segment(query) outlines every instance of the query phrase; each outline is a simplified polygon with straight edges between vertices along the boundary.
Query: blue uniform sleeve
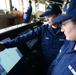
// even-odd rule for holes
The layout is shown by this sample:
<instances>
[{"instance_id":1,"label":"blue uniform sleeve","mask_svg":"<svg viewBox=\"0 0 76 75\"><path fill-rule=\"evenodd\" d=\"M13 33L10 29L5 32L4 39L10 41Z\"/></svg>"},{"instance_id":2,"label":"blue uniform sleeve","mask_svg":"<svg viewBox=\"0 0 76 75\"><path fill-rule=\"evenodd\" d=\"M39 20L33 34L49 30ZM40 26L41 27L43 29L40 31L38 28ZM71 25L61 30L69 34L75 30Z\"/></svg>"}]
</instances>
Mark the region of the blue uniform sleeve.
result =
<instances>
[{"instance_id":1,"label":"blue uniform sleeve","mask_svg":"<svg viewBox=\"0 0 76 75\"><path fill-rule=\"evenodd\" d=\"M27 13L29 17L32 13L32 6L31 6L27 8Z\"/></svg>"},{"instance_id":2,"label":"blue uniform sleeve","mask_svg":"<svg viewBox=\"0 0 76 75\"><path fill-rule=\"evenodd\" d=\"M47 74L48 75L50 75L52 72L56 62L56 58L52 63L52 65L51 63L48 69Z\"/></svg>"},{"instance_id":3,"label":"blue uniform sleeve","mask_svg":"<svg viewBox=\"0 0 76 75\"><path fill-rule=\"evenodd\" d=\"M5 48L8 48L15 47L22 43L26 42L35 38L41 37L42 27L43 26L41 26L37 28L33 30L32 30L27 33L17 37L10 41L3 44L7 47Z\"/></svg>"}]
</instances>

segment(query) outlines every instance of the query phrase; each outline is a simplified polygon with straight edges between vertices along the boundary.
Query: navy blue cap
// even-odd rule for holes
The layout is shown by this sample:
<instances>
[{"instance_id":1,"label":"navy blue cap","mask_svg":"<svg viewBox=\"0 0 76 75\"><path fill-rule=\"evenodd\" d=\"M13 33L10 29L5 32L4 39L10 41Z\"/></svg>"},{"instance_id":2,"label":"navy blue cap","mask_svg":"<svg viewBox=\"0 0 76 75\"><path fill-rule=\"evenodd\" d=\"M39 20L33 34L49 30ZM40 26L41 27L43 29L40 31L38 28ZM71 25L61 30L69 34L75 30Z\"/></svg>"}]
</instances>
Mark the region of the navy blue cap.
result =
<instances>
[{"instance_id":1,"label":"navy blue cap","mask_svg":"<svg viewBox=\"0 0 76 75\"><path fill-rule=\"evenodd\" d=\"M61 13L61 11L60 7L56 4L49 4L46 8L44 13L39 16L42 17L54 14L55 13Z\"/></svg>"},{"instance_id":2,"label":"navy blue cap","mask_svg":"<svg viewBox=\"0 0 76 75\"><path fill-rule=\"evenodd\" d=\"M52 18L52 22L55 22L53 23L57 22L61 22L70 18L76 18L76 0L70 0L70 2L65 4L64 8L63 9L62 14L53 19Z\"/></svg>"}]
</instances>

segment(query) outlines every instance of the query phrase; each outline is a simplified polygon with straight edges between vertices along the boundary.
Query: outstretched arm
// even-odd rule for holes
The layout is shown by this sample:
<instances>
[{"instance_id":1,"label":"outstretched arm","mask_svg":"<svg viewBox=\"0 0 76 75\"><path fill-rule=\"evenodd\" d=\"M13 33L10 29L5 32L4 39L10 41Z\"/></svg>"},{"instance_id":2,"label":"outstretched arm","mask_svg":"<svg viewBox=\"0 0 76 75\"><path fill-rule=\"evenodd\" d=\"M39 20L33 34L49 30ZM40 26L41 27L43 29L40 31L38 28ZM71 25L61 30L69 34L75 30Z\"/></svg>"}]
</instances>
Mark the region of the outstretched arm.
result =
<instances>
[{"instance_id":1,"label":"outstretched arm","mask_svg":"<svg viewBox=\"0 0 76 75\"><path fill-rule=\"evenodd\" d=\"M0 44L0 51L2 51L6 48L4 44Z\"/></svg>"}]
</instances>

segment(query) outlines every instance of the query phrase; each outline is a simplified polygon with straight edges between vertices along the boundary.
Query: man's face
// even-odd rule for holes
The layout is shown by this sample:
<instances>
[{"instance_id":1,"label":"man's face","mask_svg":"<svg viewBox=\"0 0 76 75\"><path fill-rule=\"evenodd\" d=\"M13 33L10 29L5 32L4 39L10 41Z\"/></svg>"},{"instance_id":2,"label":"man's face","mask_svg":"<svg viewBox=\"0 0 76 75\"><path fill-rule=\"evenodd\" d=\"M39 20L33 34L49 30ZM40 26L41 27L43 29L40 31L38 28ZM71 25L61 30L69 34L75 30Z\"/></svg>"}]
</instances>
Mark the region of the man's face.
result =
<instances>
[{"instance_id":1,"label":"man's face","mask_svg":"<svg viewBox=\"0 0 76 75\"><path fill-rule=\"evenodd\" d=\"M61 31L64 32L65 35L67 40L73 40L71 41L76 40L76 25L69 19L70 20L63 21L62 24Z\"/></svg>"},{"instance_id":2,"label":"man's face","mask_svg":"<svg viewBox=\"0 0 76 75\"><path fill-rule=\"evenodd\" d=\"M56 17L56 14L51 14L53 15L49 15L45 17L48 24L51 25L53 24L52 19Z\"/></svg>"}]
</instances>

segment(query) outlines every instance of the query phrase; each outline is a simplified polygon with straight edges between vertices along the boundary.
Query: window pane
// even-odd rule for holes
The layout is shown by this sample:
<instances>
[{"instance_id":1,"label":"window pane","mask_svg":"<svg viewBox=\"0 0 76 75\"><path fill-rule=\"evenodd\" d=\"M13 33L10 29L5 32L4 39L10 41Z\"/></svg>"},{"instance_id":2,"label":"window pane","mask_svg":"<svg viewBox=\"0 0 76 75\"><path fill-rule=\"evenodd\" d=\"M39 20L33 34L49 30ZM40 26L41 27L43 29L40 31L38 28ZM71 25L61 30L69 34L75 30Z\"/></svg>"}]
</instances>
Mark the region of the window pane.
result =
<instances>
[{"instance_id":1,"label":"window pane","mask_svg":"<svg viewBox=\"0 0 76 75\"><path fill-rule=\"evenodd\" d=\"M28 0L23 0L23 7L25 10L28 6Z\"/></svg>"},{"instance_id":2,"label":"window pane","mask_svg":"<svg viewBox=\"0 0 76 75\"><path fill-rule=\"evenodd\" d=\"M19 0L12 0L12 6L13 6L19 10Z\"/></svg>"},{"instance_id":3,"label":"window pane","mask_svg":"<svg viewBox=\"0 0 76 75\"><path fill-rule=\"evenodd\" d=\"M6 0L6 10L9 10L10 12L10 4L9 0Z\"/></svg>"},{"instance_id":4,"label":"window pane","mask_svg":"<svg viewBox=\"0 0 76 75\"><path fill-rule=\"evenodd\" d=\"M5 0L1 0L0 5L0 9L4 9L5 11L6 7L6 3Z\"/></svg>"}]
</instances>

